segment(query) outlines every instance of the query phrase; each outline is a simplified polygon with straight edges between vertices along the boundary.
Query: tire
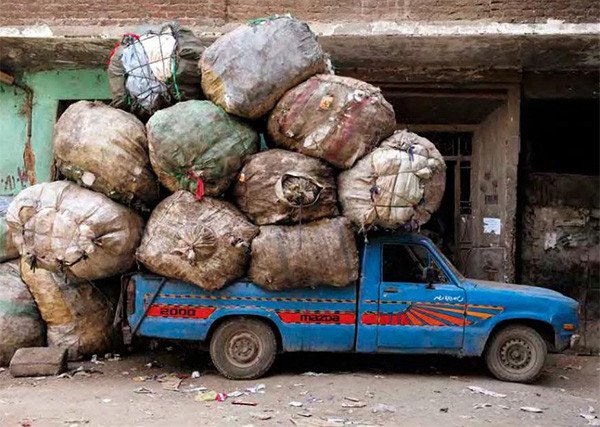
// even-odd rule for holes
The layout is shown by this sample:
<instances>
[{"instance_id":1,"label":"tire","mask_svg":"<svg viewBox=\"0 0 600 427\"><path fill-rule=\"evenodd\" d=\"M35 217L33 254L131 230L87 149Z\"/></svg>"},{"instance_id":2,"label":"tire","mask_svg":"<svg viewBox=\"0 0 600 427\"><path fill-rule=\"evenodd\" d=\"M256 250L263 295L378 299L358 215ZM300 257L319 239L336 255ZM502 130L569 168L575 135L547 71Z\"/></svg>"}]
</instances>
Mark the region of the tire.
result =
<instances>
[{"instance_id":1,"label":"tire","mask_svg":"<svg viewBox=\"0 0 600 427\"><path fill-rule=\"evenodd\" d=\"M271 327L263 321L249 318L235 318L220 324L212 336L209 350L212 361L217 370L226 378L238 380L253 379L261 377L271 368L277 353L277 340Z\"/></svg>"},{"instance_id":2,"label":"tire","mask_svg":"<svg viewBox=\"0 0 600 427\"><path fill-rule=\"evenodd\" d=\"M535 381L541 373L547 354L547 345L545 341L537 331L530 327L522 325L514 325L505 328L494 334L486 350L485 357L486 364L490 372L498 379L503 381L527 383Z\"/></svg>"}]
</instances>

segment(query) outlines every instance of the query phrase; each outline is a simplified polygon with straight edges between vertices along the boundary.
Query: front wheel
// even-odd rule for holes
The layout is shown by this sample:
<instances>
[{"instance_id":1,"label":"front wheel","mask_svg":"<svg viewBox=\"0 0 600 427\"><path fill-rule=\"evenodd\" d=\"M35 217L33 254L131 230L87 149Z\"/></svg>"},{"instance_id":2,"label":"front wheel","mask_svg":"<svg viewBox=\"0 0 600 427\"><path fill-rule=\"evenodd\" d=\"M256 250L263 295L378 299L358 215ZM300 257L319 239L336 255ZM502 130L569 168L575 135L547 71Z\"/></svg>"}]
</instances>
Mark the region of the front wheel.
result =
<instances>
[{"instance_id":1,"label":"front wheel","mask_svg":"<svg viewBox=\"0 0 600 427\"><path fill-rule=\"evenodd\" d=\"M222 375L230 379L240 380L245 379L255 379L265 374L271 367L275 359L277 351L277 340L271 327L264 322L256 319L246 318L236 318L226 321L217 328L210 342L210 354L213 364Z\"/></svg>"},{"instance_id":2,"label":"front wheel","mask_svg":"<svg viewBox=\"0 0 600 427\"><path fill-rule=\"evenodd\" d=\"M492 374L497 378L504 381L529 383L537 379L541 373L547 354L547 347L546 343L539 333L532 328L522 325L507 326L492 337L485 354L486 365Z\"/></svg>"}]
</instances>

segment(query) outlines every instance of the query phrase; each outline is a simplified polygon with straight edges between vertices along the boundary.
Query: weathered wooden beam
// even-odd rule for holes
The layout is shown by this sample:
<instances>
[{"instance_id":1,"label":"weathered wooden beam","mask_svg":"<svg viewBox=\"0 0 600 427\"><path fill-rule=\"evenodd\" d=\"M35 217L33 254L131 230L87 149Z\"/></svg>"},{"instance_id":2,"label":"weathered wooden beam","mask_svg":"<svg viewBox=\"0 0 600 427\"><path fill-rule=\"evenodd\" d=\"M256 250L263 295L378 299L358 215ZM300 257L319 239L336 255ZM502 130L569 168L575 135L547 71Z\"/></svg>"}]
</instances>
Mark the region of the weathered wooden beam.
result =
<instances>
[{"instance_id":1,"label":"weathered wooden beam","mask_svg":"<svg viewBox=\"0 0 600 427\"><path fill-rule=\"evenodd\" d=\"M0 71L0 83L3 83L7 85L12 85L14 82L14 77L4 72Z\"/></svg>"}]
</instances>

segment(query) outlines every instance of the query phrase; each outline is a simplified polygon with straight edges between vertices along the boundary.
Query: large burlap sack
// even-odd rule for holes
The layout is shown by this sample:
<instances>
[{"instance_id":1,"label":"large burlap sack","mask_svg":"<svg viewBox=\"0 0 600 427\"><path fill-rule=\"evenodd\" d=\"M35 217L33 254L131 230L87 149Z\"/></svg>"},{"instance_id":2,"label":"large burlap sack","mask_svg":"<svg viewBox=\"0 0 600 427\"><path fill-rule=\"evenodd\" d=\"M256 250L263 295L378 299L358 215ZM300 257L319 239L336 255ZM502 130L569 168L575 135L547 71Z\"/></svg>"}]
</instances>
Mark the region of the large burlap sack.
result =
<instances>
[{"instance_id":1,"label":"large burlap sack","mask_svg":"<svg viewBox=\"0 0 600 427\"><path fill-rule=\"evenodd\" d=\"M171 191L186 190L202 195L217 196L224 192L235 178L241 167L245 158L258 150L258 134L251 128L209 101L186 101L155 113L147 123L147 129L151 163L162 184Z\"/></svg>"},{"instance_id":2,"label":"large burlap sack","mask_svg":"<svg viewBox=\"0 0 600 427\"><path fill-rule=\"evenodd\" d=\"M22 258L21 263L21 276L34 298L41 315L47 326L47 342L49 347L59 347L67 350L69 360L76 360L84 355L98 353L103 354L110 349L115 335L113 326L114 308L112 303L93 283L86 281L75 281L69 280L63 275L39 268L34 269Z\"/></svg>"},{"instance_id":3,"label":"large burlap sack","mask_svg":"<svg viewBox=\"0 0 600 427\"><path fill-rule=\"evenodd\" d=\"M13 241L11 232L6 222L6 215L8 207L13 198L10 196L0 196L0 262L15 259L19 257L19 253Z\"/></svg>"},{"instance_id":4,"label":"large burlap sack","mask_svg":"<svg viewBox=\"0 0 600 427\"><path fill-rule=\"evenodd\" d=\"M350 284L358 279L359 261L356 243L349 221L341 216L331 219L323 219L306 224L290 226L280 226L270 225L260 227L260 233L253 241L249 276L253 282L269 290L280 290L301 287L310 287L319 285L344 286Z\"/></svg>"},{"instance_id":5,"label":"large burlap sack","mask_svg":"<svg viewBox=\"0 0 600 427\"><path fill-rule=\"evenodd\" d=\"M133 115L98 102L80 101L68 107L56 124L54 130L54 153L58 169L67 178L83 186L102 193L124 204L143 209L155 203L159 196L159 187L157 179L150 166L145 129L144 125Z\"/></svg>"},{"instance_id":6,"label":"large burlap sack","mask_svg":"<svg viewBox=\"0 0 600 427\"><path fill-rule=\"evenodd\" d=\"M45 342L45 327L35 302L26 285L20 278L18 261L0 263L0 366L7 366L16 350L20 348L43 346Z\"/></svg>"},{"instance_id":7,"label":"large burlap sack","mask_svg":"<svg viewBox=\"0 0 600 427\"><path fill-rule=\"evenodd\" d=\"M200 76L198 72L197 63L204 48L190 30L182 28L175 22L162 23L164 24L144 26L124 35L118 47L111 55L108 67L109 82L112 94L112 106L130 111L144 119L159 109L172 105L179 101L201 98Z\"/></svg>"},{"instance_id":8,"label":"large burlap sack","mask_svg":"<svg viewBox=\"0 0 600 427\"><path fill-rule=\"evenodd\" d=\"M257 225L304 222L338 215L335 180L333 172L324 162L301 154L277 149L273 149L250 156L242 169L234 188L234 197L239 208Z\"/></svg>"},{"instance_id":9,"label":"large burlap sack","mask_svg":"<svg viewBox=\"0 0 600 427\"><path fill-rule=\"evenodd\" d=\"M259 229L251 223L232 205L224 201L207 197L198 201L188 192L178 191L161 202L154 210L149 220L140 246L137 252L138 260L152 272L165 276L193 283L206 290L218 289L243 275L246 267L251 242Z\"/></svg>"},{"instance_id":10,"label":"large burlap sack","mask_svg":"<svg viewBox=\"0 0 600 427\"><path fill-rule=\"evenodd\" d=\"M285 92L314 74L326 72L328 59L308 25L289 16L278 16L254 21L240 26L219 38L203 52L199 65L202 76L202 88L207 97L230 113L253 119L265 115Z\"/></svg>"},{"instance_id":11,"label":"large burlap sack","mask_svg":"<svg viewBox=\"0 0 600 427\"><path fill-rule=\"evenodd\" d=\"M135 251L140 241L143 229L143 219L132 210L115 202L104 195L81 187L69 181L56 181L56 182L36 184L21 191L10 204L6 219L20 254L34 266L43 268L56 272L62 271L71 278L91 280L113 276L125 272L135 264Z\"/></svg>"},{"instance_id":12,"label":"large burlap sack","mask_svg":"<svg viewBox=\"0 0 600 427\"><path fill-rule=\"evenodd\" d=\"M310 156L321 158L339 168L345 169L350 167L359 159L368 153L383 139L391 135L395 131L396 123L393 107L384 99L379 88L352 78L323 74L319 74L290 90L279 101L269 117L268 126L269 135L277 144Z\"/></svg>"},{"instance_id":13,"label":"large burlap sack","mask_svg":"<svg viewBox=\"0 0 600 427\"><path fill-rule=\"evenodd\" d=\"M445 187L445 164L442 156L431 141L405 130L395 132L392 136L381 143L380 147L362 159L352 168L341 173L338 178L338 195L344 216L348 218L363 231L376 226L388 229L404 228L412 231L429 219L432 212L439 208Z\"/></svg>"}]
</instances>

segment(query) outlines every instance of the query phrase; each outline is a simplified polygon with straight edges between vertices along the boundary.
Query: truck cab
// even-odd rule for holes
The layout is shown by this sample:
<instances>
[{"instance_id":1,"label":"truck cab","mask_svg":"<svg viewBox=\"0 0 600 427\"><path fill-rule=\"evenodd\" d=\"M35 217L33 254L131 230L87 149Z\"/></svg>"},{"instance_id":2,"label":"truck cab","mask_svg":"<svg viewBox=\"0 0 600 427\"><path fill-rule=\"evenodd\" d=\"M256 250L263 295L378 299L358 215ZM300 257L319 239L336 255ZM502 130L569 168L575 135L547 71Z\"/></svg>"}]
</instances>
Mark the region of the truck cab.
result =
<instances>
[{"instance_id":1,"label":"truck cab","mask_svg":"<svg viewBox=\"0 0 600 427\"><path fill-rule=\"evenodd\" d=\"M127 312L124 318L124 335L200 341L207 344L215 367L228 378L247 379L259 377L268 371L278 352L311 351L377 353L440 353L461 356L483 356L491 373L501 380L527 382L535 380L541 372L548 351L562 351L574 343L578 326L578 303L557 292L543 288L474 280L463 277L430 240L417 233L369 234L361 248L361 273L358 283L339 288L328 286L280 291L268 291L246 280L240 280L218 291L205 291L195 285L146 273L139 273L125 277L122 295Z\"/></svg>"}]
</instances>

